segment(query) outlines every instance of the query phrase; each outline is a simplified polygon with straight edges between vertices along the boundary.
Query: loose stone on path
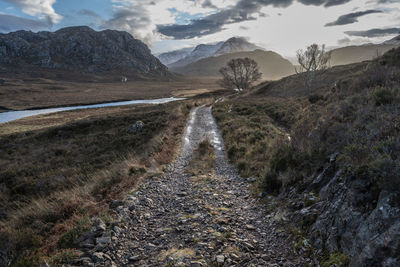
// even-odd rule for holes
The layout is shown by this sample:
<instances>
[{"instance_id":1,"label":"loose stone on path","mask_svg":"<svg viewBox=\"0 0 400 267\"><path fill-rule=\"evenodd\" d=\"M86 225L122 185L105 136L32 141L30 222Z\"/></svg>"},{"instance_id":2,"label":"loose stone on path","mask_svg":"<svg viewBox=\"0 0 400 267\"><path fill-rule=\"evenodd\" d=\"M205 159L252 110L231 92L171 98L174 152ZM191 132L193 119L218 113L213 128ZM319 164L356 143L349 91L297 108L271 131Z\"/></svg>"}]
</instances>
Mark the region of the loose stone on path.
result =
<instances>
[{"instance_id":1,"label":"loose stone on path","mask_svg":"<svg viewBox=\"0 0 400 267\"><path fill-rule=\"evenodd\" d=\"M88 266L285 266L308 266L307 261L293 251L293 241L289 235L281 235L276 224L257 201L251 197L250 183L239 177L235 169L227 163L223 142L209 107L202 106L192 109L183 138L179 156L162 176L145 180L135 193L127 196L121 202L117 201L111 204L116 217L121 223L112 227L109 234L97 237L95 247L81 248L92 261L89 265L87 258L82 257L81 265ZM216 164L215 169L205 176L193 177L185 171L197 146L203 139L209 139L215 148ZM98 222L99 231L107 232L102 223Z\"/></svg>"}]
</instances>

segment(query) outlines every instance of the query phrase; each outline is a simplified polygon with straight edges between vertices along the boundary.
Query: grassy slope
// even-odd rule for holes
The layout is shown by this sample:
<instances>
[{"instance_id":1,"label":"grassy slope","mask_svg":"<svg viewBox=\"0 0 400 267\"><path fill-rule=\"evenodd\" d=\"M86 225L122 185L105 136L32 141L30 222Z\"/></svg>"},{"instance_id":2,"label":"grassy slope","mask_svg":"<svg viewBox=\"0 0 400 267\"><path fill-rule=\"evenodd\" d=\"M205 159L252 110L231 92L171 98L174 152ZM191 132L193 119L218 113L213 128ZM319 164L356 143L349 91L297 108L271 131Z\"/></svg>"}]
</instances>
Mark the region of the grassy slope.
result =
<instances>
[{"instance_id":1,"label":"grassy slope","mask_svg":"<svg viewBox=\"0 0 400 267\"><path fill-rule=\"evenodd\" d=\"M173 157L175 148L183 129L188 111L186 104L171 103L166 105L135 107L119 107L107 109L107 112L89 113L78 111L48 115L49 117L72 116L75 120L69 123L48 127L43 123L43 128L22 133L0 135L0 154L1 216L1 249L7 248L21 256L27 257L29 251L35 251L39 248L45 254L60 248L67 248L72 245L70 241L65 242L65 235L75 225L84 225L80 229L84 229L86 217L107 210L109 201L116 198L127 190L131 190L142 178L157 171L160 165L168 163ZM138 120L144 121L144 129L136 134L127 132L127 128ZM4 126L12 128L17 122ZM135 171L144 168L148 172ZM34 263L30 261L29 266Z\"/></svg>"}]
</instances>

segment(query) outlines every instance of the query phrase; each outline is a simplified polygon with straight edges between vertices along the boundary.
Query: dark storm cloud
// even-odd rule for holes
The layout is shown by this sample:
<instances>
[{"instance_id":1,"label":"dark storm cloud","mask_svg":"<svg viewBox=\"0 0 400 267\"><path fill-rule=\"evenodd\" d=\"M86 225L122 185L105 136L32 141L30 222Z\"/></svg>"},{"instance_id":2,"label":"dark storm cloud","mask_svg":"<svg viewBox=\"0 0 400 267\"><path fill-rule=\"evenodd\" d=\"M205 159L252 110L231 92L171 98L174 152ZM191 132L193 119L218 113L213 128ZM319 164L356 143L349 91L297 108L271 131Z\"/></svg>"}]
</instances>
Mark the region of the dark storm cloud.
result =
<instances>
[{"instance_id":1,"label":"dark storm cloud","mask_svg":"<svg viewBox=\"0 0 400 267\"><path fill-rule=\"evenodd\" d=\"M286 7L292 4L295 0L240 0L236 5L220 11L217 13L210 15L198 20L193 20L190 24L184 25L175 24L171 25L158 25L157 29L162 34L178 39L188 39L218 32L222 30L225 25L244 21L255 20L254 14L264 15L260 11L264 6ZM298 1L306 5L315 5L319 6L322 5L326 7L343 4L348 2L351 0L296 0Z\"/></svg>"},{"instance_id":2,"label":"dark storm cloud","mask_svg":"<svg viewBox=\"0 0 400 267\"><path fill-rule=\"evenodd\" d=\"M347 31L344 33L350 36L369 37L378 37L385 36L389 35L400 34L400 28L388 28L384 29L373 29L362 31Z\"/></svg>"},{"instance_id":3,"label":"dark storm cloud","mask_svg":"<svg viewBox=\"0 0 400 267\"><path fill-rule=\"evenodd\" d=\"M314 5L318 6L322 5L326 7L336 6L337 5L341 5L349 2L352 0L299 0L297 1L305 5Z\"/></svg>"},{"instance_id":4,"label":"dark storm cloud","mask_svg":"<svg viewBox=\"0 0 400 267\"><path fill-rule=\"evenodd\" d=\"M29 30L33 31L44 30L48 30L52 25L51 21L42 21L23 18L17 16L4 14L0 14L0 32L10 32L18 30Z\"/></svg>"},{"instance_id":5,"label":"dark storm cloud","mask_svg":"<svg viewBox=\"0 0 400 267\"><path fill-rule=\"evenodd\" d=\"M123 30L131 33L137 38L141 38L143 42L149 43L148 37L141 37L137 34L139 30L146 28L151 22L150 15L148 11L145 6L148 5L155 5L154 1L141 0L137 2L133 5L119 6L115 9L112 17L108 20L101 23L100 28Z\"/></svg>"},{"instance_id":6,"label":"dark storm cloud","mask_svg":"<svg viewBox=\"0 0 400 267\"><path fill-rule=\"evenodd\" d=\"M344 25L351 24L357 22L358 22L358 18L365 15L376 13L382 13L382 11L378 10L365 10L367 11L363 11L351 13L340 16L337 20L326 24L325 26L331 26Z\"/></svg>"},{"instance_id":7,"label":"dark storm cloud","mask_svg":"<svg viewBox=\"0 0 400 267\"><path fill-rule=\"evenodd\" d=\"M202 3L202 7L207 8L215 8L217 7L213 4L212 3L210 0L206 0Z\"/></svg>"}]
</instances>

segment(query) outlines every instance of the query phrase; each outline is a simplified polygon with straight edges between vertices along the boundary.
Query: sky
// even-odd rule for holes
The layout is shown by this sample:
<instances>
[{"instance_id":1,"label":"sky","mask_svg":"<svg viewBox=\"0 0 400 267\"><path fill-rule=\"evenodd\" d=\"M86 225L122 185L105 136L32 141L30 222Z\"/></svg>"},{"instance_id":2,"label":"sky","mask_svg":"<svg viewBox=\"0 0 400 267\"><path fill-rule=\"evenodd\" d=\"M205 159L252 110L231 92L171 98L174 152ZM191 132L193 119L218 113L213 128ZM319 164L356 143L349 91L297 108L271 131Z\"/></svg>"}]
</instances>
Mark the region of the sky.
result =
<instances>
[{"instance_id":1,"label":"sky","mask_svg":"<svg viewBox=\"0 0 400 267\"><path fill-rule=\"evenodd\" d=\"M18 30L30 30L35 32L43 30L52 31L69 26L88 25L96 30L111 29L127 31L147 44L154 54L197 45L226 40L233 36L246 38L251 42L268 50L272 50L289 57L294 56L297 50L313 43L324 44L328 47L333 47L382 42L400 34L400 0L0 0L0 32L5 33Z\"/></svg>"}]
</instances>

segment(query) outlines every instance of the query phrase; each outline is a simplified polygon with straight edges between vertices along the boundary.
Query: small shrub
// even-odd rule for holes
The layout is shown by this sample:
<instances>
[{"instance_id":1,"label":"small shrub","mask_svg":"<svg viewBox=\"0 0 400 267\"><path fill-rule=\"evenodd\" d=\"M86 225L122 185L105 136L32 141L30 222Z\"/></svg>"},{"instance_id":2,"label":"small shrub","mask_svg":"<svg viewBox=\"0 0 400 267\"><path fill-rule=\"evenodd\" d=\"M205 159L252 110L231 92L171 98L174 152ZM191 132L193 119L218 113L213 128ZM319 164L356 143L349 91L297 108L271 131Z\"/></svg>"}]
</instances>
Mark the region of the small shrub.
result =
<instances>
[{"instance_id":1,"label":"small shrub","mask_svg":"<svg viewBox=\"0 0 400 267\"><path fill-rule=\"evenodd\" d=\"M393 92L389 89L385 87L379 87L374 91L373 96L373 98L376 106L391 104L394 100L395 96Z\"/></svg>"},{"instance_id":2,"label":"small shrub","mask_svg":"<svg viewBox=\"0 0 400 267\"><path fill-rule=\"evenodd\" d=\"M245 172L247 168L247 164L246 161L242 160L240 160L237 165L237 170L238 168L239 173L241 173Z\"/></svg>"},{"instance_id":3,"label":"small shrub","mask_svg":"<svg viewBox=\"0 0 400 267\"><path fill-rule=\"evenodd\" d=\"M349 258L348 255L339 252L335 252L337 253L330 254L328 259L327 260L322 262L321 266L324 267L329 267L334 266L341 267L348 266L349 262Z\"/></svg>"},{"instance_id":4,"label":"small shrub","mask_svg":"<svg viewBox=\"0 0 400 267\"><path fill-rule=\"evenodd\" d=\"M313 104L321 100L324 100L324 97L322 95L318 94L312 94L314 95L310 95L308 99L310 103L314 103Z\"/></svg>"},{"instance_id":5,"label":"small shrub","mask_svg":"<svg viewBox=\"0 0 400 267\"><path fill-rule=\"evenodd\" d=\"M270 171L266 173L262 180L261 184L261 188L266 192L272 193L275 194L279 193L281 186L282 185L278 178L278 174L274 172Z\"/></svg>"},{"instance_id":6,"label":"small shrub","mask_svg":"<svg viewBox=\"0 0 400 267\"><path fill-rule=\"evenodd\" d=\"M85 217L80 220L76 226L61 236L58 242L58 247L64 249L70 248L74 248L76 244L77 239L85 232L89 230L91 225L90 224L90 220L86 217Z\"/></svg>"},{"instance_id":7,"label":"small shrub","mask_svg":"<svg viewBox=\"0 0 400 267\"><path fill-rule=\"evenodd\" d=\"M146 169L142 167L135 167L137 166L129 168L129 173L128 173L130 176L140 174L138 175L146 173Z\"/></svg>"},{"instance_id":8,"label":"small shrub","mask_svg":"<svg viewBox=\"0 0 400 267\"><path fill-rule=\"evenodd\" d=\"M297 156L293 147L289 145L281 145L273 155L270 160L270 168L273 172L277 173L282 171L286 171L289 167L294 167L297 165L297 161L296 156Z\"/></svg>"},{"instance_id":9,"label":"small shrub","mask_svg":"<svg viewBox=\"0 0 400 267\"><path fill-rule=\"evenodd\" d=\"M56 265L58 266L64 264L62 263L67 263L69 262L78 256L78 253L75 251L77 250L67 249L63 249L52 257L52 262L51 266Z\"/></svg>"},{"instance_id":10,"label":"small shrub","mask_svg":"<svg viewBox=\"0 0 400 267\"><path fill-rule=\"evenodd\" d=\"M20 257L10 265L13 267L26 267L39 266L40 264L40 257L35 253L30 254L32 255L24 255Z\"/></svg>"}]
</instances>

